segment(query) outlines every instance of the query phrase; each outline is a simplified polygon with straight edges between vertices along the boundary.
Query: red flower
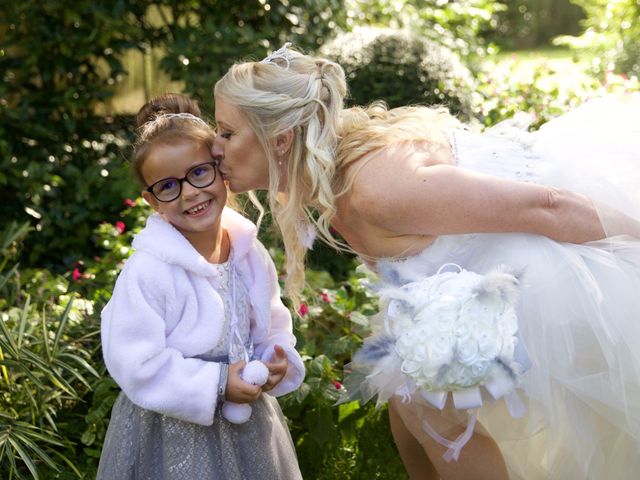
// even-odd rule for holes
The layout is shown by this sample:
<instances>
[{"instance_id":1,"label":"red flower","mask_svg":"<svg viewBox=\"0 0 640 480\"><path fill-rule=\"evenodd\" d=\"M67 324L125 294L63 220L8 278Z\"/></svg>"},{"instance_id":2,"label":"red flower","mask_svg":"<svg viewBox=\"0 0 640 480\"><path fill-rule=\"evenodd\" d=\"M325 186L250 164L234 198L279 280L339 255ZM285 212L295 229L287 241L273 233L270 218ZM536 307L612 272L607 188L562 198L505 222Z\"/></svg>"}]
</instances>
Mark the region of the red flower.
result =
<instances>
[{"instance_id":1,"label":"red flower","mask_svg":"<svg viewBox=\"0 0 640 480\"><path fill-rule=\"evenodd\" d=\"M121 234L125 231L126 227L125 223L121 221L116 221L114 225L117 230L118 230L119 234Z\"/></svg>"},{"instance_id":2,"label":"red flower","mask_svg":"<svg viewBox=\"0 0 640 480\"><path fill-rule=\"evenodd\" d=\"M322 292L321 297L322 301L330 304L331 300L329 296L326 292Z\"/></svg>"},{"instance_id":3,"label":"red flower","mask_svg":"<svg viewBox=\"0 0 640 480\"><path fill-rule=\"evenodd\" d=\"M72 273L72 277L73 281L78 282L83 278L83 275L81 271L80 271L78 267L77 267L73 269Z\"/></svg>"},{"instance_id":4,"label":"red flower","mask_svg":"<svg viewBox=\"0 0 640 480\"><path fill-rule=\"evenodd\" d=\"M136 203L134 200L130 199L126 198L128 199L123 200L125 201L123 202L126 207L133 207L137 204Z\"/></svg>"},{"instance_id":5,"label":"red flower","mask_svg":"<svg viewBox=\"0 0 640 480\"><path fill-rule=\"evenodd\" d=\"M309 311L308 307L305 303L301 303L298 310L298 314L301 316L305 316L308 312Z\"/></svg>"},{"instance_id":6,"label":"red flower","mask_svg":"<svg viewBox=\"0 0 640 480\"><path fill-rule=\"evenodd\" d=\"M337 390L340 390L343 386L340 382L336 380L332 380L332 382Z\"/></svg>"}]
</instances>

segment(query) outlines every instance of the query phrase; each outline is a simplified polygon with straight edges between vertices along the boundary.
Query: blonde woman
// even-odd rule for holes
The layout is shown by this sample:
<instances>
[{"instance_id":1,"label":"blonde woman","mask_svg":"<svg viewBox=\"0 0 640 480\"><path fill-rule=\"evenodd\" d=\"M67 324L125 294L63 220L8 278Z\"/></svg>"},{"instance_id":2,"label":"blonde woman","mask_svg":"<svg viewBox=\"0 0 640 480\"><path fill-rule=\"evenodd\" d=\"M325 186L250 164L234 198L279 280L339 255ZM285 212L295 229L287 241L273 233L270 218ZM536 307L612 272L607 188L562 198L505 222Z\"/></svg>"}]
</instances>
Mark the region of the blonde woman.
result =
<instances>
[{"instance_id":1,"label":"blonde woman","mask_svg":"<svg viewBox=\"0 0 640 480\"><path fill-rule=\"evenodd\" d=\"M537 478L634 478L640 466L640 295L640 136L635 126L640 109L639 97L599 98L529 134L508 124L481 134L473 134L441 108L411 107L389 110L379 103L367 108L342 109L347 88L342 67L330 61L300 54L287 45L262 61L235 64L215 86L217 137L212 153L221 160L220 170L233 192L267 189L269 205L283 236L287 257L286 291L293 299L304 283L303 260L315 234L336 248L353 250L379 277L384 323L354 360L366 378L359 388L364 399L377 395L378 401L389 400L392 431L410 478L474 479ZM345 243L331 236L330 227L337 229ZM491 357L482 356L492 349L502 352ZM406 330L421 327L416 335Z\"/></svg>"}]
</instances>

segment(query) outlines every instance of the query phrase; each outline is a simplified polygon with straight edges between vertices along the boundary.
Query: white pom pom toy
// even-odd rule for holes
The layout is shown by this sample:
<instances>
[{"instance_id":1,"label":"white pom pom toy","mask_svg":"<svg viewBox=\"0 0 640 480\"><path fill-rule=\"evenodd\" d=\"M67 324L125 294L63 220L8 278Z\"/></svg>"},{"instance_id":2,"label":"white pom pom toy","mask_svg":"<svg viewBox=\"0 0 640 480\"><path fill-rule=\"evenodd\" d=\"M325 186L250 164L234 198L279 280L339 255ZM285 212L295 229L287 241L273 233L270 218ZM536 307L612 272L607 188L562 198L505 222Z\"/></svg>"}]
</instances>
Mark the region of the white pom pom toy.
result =
<instances>
[{"instance_id":1,"label":"white pom pom toy","mask_svg":"<svg viewBox=\"0 0 640 480\"><path fill-rule=\"evenodd\" d=\"M268 381L269 371L265 364L258 360L254 360L245 365L241 373L242 380L253 385L262 386ZM248 403L242 404L226 401L222 407L222 414L229 422L237 424L245 423L251 417L252 408Z\"/></svg>"}]
</instances>

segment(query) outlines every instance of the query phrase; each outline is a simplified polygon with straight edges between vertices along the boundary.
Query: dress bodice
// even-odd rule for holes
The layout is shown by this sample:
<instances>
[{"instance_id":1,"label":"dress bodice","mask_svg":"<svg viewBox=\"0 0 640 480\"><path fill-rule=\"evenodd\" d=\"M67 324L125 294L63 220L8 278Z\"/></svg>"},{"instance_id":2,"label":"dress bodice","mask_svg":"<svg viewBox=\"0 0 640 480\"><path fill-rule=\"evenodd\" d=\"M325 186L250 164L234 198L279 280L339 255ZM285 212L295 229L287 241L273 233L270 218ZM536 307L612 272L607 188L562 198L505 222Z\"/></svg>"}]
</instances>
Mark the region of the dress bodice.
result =
<instances>
[{"instance_id":1,"label":"dress bodice","mask_svg":"<svg viewBox=\"0 0 640 480\"><path fill-rule=\"evenodd\" d=\"M250 327L249 312L250 306L247 292L230 260L223 263L212 265L215 274L211 278L211 282L222 298L225 306L225 317L223 331L219 342L213 349L198 357L212 359L222 358L228 355L230 364L244 358L245 350L250 359L253 354L253 346L250 340Z\"/></svg>"},{"instance_id":2,"label":"dress bodice","mask_svg":"<svg viewBox=\"0 0 640 480\"><path fill-rule=\"evenodd\" d=\"M509 125L501 126L500 124L480 134L464 130L454 130L449 135L452 151L452 155L457 166L474 172L527 183L543 183L550 166L536 149L531 133Z\"/></svg>"}]
</instances>

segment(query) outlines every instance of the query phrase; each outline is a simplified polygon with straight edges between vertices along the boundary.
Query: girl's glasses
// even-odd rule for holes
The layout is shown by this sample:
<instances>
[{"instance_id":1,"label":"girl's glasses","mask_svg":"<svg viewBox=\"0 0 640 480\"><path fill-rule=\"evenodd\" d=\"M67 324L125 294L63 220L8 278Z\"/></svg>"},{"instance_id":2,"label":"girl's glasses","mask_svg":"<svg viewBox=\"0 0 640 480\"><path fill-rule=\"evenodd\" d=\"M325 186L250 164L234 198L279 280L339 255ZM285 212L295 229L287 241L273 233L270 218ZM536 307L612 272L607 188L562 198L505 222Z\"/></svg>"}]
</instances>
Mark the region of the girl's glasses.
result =
<instances>
[{"instance_id":1,"label":"girl's glasses","mask_svg":"<svg viewBox=\"0 0 640 480\"><path fill-rule=\"evenodd\" d=\"M184 177L180 178L171 177L160 180L147 188L146 191L150 192L158 201L165 202L170 202L178 198L181 194L183 181L186 181L194 187L199 189L207 187L216 180L217 162L208 162L196 165L189 169Z\"/></svg>"}]
</instances>

